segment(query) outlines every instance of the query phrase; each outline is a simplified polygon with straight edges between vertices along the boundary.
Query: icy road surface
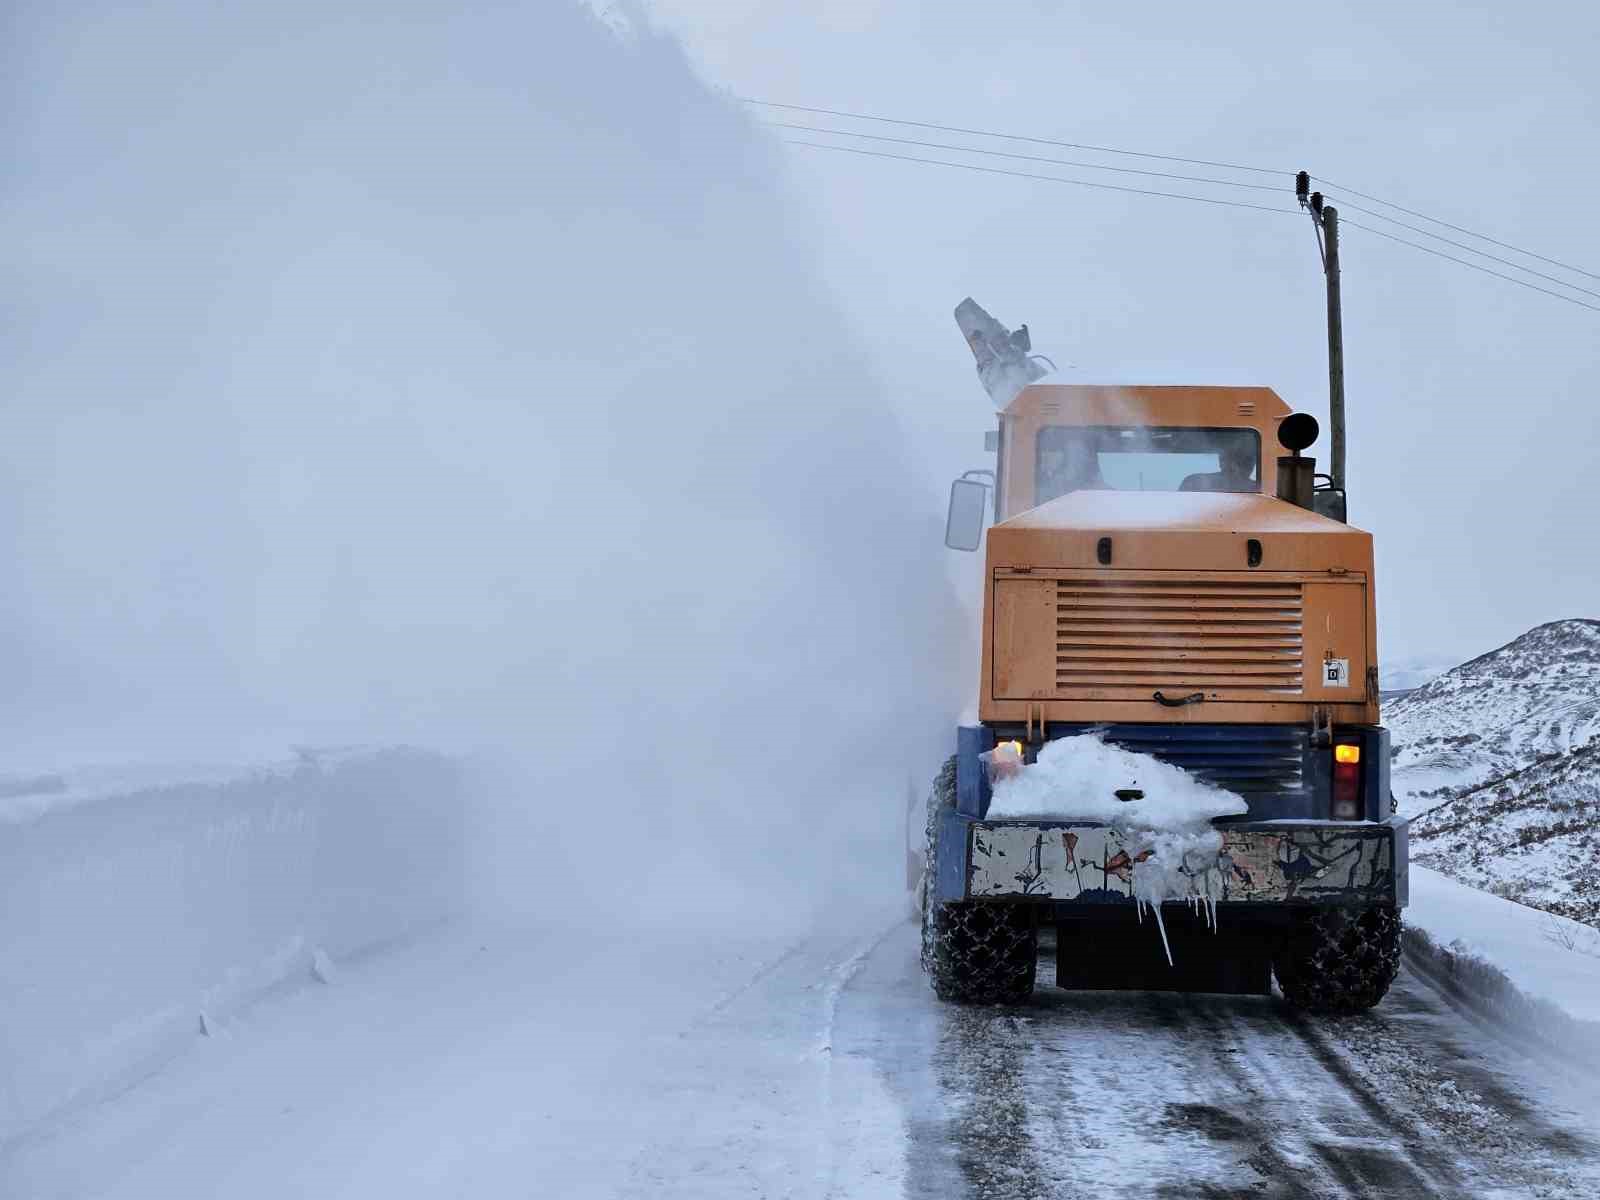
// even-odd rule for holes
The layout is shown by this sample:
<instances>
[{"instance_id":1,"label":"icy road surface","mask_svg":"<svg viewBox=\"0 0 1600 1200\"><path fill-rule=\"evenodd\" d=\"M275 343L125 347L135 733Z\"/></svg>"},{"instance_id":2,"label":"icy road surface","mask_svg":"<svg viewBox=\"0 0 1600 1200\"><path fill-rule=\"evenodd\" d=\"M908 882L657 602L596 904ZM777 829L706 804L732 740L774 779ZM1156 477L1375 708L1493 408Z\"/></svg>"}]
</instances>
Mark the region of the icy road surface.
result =
<instances>
[{"instance_id":1,"label":"icy road surface","mask_svg":"<svg viewBox=\"0 0 1600 1200\"><path fill-rule=\"evenodd\" d=\"M698 1197L1099 1197L1600 1196L1600 1086L1594 1064L1529 1035L1500 1028L1408 966L1387 1002L1370 1017L1317 1023L1293 1016L1275 999L1057 992L1047 956L1033 1005L1017 1010L945 1008L934 1001L917 968L917 928L889 913L853 919L840 934L791 941L679 942L613 930L601 936L469 928L341 967L333 983L267 999L125 1093L85 1105L0 1150L0 1197Z\"/></svg>"}]
</instances>

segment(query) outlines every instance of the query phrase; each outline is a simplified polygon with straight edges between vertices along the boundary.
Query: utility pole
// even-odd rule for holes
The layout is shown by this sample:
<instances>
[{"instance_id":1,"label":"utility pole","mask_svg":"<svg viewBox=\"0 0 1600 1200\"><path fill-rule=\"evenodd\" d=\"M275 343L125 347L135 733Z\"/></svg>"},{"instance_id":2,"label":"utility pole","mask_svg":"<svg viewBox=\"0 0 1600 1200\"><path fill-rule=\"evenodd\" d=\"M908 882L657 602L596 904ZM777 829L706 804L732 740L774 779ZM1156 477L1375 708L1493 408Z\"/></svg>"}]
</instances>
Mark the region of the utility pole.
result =
<instances>
[{"instance_id":1,"label":"utility pole","mask_svg":"<svg viewBox=\"0 0 1600 1200\"><path fill-rule=\"evenodd\" d=\"M1327 294L1330 396L1331 448L1330 472L1334 489L1345 488L1346 438L1344 381L1338 228L1337 209L1323 205L1321 209Z\"/></svg>"},{"instance_id":2,"label":"utility pole","mask_svg":"<svg viewBox=\"0 0 1600 1200\"><path fill-rule=\"evenodd\" d=\"M1326 283L1330 398L1331 450L1330 475L1333 488L1343 490L1345 486L1346 436L1338 225L1337 209L1325 204L1321 192L1310 192L1310 176L1301 171L1296 177L1296 194L1300 203L1312 216L1324 269Z\"/></svg>"}]
</instances>

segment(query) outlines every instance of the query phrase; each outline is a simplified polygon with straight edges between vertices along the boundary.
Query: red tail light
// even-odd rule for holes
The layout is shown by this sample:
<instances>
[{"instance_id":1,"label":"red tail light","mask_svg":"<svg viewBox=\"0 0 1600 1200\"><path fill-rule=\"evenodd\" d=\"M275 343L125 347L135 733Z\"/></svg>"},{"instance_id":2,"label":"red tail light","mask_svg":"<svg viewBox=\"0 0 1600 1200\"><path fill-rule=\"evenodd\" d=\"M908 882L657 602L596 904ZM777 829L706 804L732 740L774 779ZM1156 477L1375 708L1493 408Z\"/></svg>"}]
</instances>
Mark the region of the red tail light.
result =
<instances>
[{"instance_id":1,"label":"red tail light","mask_svg":"<svg viewBox=\"0 0 1600 1200\"><path fill-rule=\"evenodd\" d=\"M1357 739L1337 741L1334 746L1330 817L1335 820L1359 820L1363 817L1362 789L1361 745Z\"/></svg>"}]
</instances>

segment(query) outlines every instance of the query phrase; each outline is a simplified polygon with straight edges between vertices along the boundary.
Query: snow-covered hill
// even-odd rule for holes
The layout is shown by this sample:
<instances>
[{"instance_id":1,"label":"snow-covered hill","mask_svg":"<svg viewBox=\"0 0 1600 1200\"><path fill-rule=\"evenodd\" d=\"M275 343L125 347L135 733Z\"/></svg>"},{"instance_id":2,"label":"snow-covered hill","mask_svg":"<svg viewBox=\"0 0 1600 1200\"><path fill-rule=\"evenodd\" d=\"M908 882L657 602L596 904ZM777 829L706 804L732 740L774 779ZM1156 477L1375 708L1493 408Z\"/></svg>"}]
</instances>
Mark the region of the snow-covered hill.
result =
<instances>
[{"instance_id":1,"label":"snow-covered hill","mask_svg":"<svg viewBox=\"0 0 1600 1200\"><path fill-rule=\"evenodd\" d=\"M1541 625L1503 647L1465 663L1386 705L1383 714L1394 742L1394 786L1405 812L1416 813L1459 791L1531 766L1539 758L1567 753L1600 734L1600 621L1573 619Z\"/></svg>"},{"instance_id":2,"label":"snow-covered hill","mask_svg":"<svg viewBox=\"0 0 1600 1200\"><path fill-rule=\"evenodd\" d=\"M1413 858L1465 883L1524 903L1600 925L1600 742L1592 742L1573 751L1543 758L1525 769L1469 791L1418 818L1413 825Z\"/></svg>"},{"instance_id":3,"label":"snow-covered hill","mask_svg":"<svg viewBox=\"0 0 1600 1200\"><path fill-rule=\"evenodd\" d=\"M1461 881L1542 908L1591 922L1600 921L1600 644L1600 621L1573 619L1538 626L1507 645L1464 664L1385 706L1384 717L1394 738L1393 783L1403 812L1412 816L1413 858Z\"/></svg>"}]
</instances>

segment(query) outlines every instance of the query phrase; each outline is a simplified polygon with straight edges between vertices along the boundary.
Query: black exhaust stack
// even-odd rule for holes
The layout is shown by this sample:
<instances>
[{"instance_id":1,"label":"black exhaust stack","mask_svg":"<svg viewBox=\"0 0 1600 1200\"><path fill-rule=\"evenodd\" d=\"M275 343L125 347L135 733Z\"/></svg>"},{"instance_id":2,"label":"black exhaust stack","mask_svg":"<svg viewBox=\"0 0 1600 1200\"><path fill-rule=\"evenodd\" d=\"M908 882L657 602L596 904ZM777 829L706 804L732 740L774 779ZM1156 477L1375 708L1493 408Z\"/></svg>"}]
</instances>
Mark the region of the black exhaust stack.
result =
<instances>
[{"instance_id":1,"label":"black exhaust stack","mask_svg":"<svg viewBox=\"0 0 1600 1200\"><path fill-rule=\"evenodd\" d=\"M1315 418L1308 414L1296 413L1285 417L1279 425L1278 436L1281 444L1292 453L1277 458L1277 497L1309 510L1314 510L1315 460L1300 453L1315 442L1320 429Z\"/></svg>"}]
</instances>

